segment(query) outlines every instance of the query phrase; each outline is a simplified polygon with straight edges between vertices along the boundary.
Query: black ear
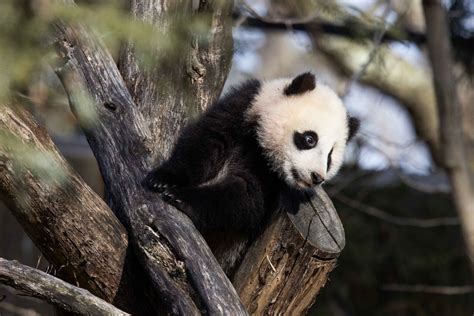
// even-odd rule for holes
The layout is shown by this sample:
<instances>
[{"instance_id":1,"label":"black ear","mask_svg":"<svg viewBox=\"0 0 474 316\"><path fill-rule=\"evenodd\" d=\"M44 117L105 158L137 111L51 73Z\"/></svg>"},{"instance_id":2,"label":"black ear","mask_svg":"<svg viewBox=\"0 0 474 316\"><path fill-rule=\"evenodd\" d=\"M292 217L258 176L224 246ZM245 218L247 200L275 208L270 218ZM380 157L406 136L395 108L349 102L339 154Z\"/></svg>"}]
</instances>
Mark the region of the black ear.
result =
<instances>
[{"instance_id":1,"label":"black ear","mask_svg":"<svg viewBox=\"0 0 474 316\"><path fill-rule=\"evenodd\" d=\"M357 118L353 117L349 117L348 120L348 126L349 130L348 141L349 141L355 136L359 129L360 125L360 120Z\"/></svg>"},{"instance_id":2,"label":"black ear","mask_svg":"<svg viewBox=\"0 0 474 316\"><path fill-rule=\"evenodd\" d=\"M316 80L315 75L309 72L305 73L301 74L294 78L290 84L285 88L284 93L287 96L300 94L313 90L316 86Z\"/></svg>"}]
</instances>

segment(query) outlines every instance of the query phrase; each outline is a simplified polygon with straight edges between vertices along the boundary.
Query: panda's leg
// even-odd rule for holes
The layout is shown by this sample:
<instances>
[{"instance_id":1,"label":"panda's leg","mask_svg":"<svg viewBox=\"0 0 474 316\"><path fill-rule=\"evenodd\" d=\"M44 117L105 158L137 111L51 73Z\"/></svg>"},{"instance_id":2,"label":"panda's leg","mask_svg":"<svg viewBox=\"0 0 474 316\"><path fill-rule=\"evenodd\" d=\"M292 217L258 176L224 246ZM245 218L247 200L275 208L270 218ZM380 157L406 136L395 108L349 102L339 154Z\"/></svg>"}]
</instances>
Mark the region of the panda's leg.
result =
<instances>
[{"instance_id":1,"label":"panda's leg","mask_svg":"<svg viewBox=\"0 0 474 316\"><path fill-rule=\"evenodd\" d=\"M249 175L234 174L228 176L219 182L214 184L198 187L177 187L165 192L164 196L169 202L188 215L201 232L217 230L255 232L264 217L263 195L259 183L253 176Z\"/></svg>"}]
</instances>

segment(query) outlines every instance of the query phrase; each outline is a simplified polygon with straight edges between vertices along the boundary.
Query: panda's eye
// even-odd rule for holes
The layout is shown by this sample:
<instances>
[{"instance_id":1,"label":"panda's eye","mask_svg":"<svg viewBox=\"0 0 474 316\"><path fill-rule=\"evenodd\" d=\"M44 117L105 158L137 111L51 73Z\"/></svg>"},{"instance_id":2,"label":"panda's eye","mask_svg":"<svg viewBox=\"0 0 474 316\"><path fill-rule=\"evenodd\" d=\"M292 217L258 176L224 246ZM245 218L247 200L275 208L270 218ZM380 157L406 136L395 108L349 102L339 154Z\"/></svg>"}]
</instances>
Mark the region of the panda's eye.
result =
<instances>
[{"instance_id":1,"label":"panda's eye","mask_svg":"<svg viewBox=\"0 0 474 316\"><path fill-rule=\"evenodd\" d=\"M293 140L296 147L300 150L306 150L314 148L317 145L318 141L318 135L313 131L306 131L302 133L296 132L294 132L294 135Z\"/></svg>"},{"instance_id":2,"label":"panda's eye","mask_svg":"<svg viewBox=\"0 0 474 316\"><path fill-rule=\"evenodd\" d=\"M310 135L306 135L305 137L305 141L308 146L310 147L314 147L316 145L316 141L313 136Z\"/></svg>"}]
</instances>

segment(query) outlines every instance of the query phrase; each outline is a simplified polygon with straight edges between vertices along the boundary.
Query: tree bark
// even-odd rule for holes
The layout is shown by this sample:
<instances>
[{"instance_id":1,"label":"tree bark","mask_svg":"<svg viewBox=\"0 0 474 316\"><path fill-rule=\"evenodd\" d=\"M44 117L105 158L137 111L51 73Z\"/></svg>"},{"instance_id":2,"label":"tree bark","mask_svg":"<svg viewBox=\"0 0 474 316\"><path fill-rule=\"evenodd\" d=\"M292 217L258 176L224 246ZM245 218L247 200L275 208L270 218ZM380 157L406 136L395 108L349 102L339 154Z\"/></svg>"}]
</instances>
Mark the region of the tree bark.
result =
<instances>
[{"instance_id":1,"label":"tree bark","mask_svg":"<svg viewBox=\"0 0 474 316\"><path fill-rule=\"evenodd\" d=\"M55 277L43 272L18 263L14 261L10 261L0 258L0 283L8 285L30 296L41 299L59 307L67 311L84 315L129 315L110 304L93 295L88 291L70 284Z\"/></svg>"},{"instance_id":2,"label":"tree bark","mask_svg":"<svg viewBox=\"0 0 474 316\"><path fill-rule=\"evenodd\" d=\"M0 193L14 215L30 237L59 274L67 280L89 290L93 294L110 301L116 300L118 306L125 306L133 298L127 288L132 282L123 270L128 244L126 231L109 208L79 177L68 165L42 127L38 126L27 112L19 108L14 108L3 105L0 109L0 128L3 137L10 139L12 143L4 142L0 143ZM48 163L59 176L48 181L29 164L24 162L28 155L34 160L49 159Z\"/></svg>"},{"instance_id":3,"label":"tree bark","mask_svg":"<svg viewBox=\"0 0 474 316\"><path fill-rule=\"evenodd\" d=\"M197 1L193 6L189 1L181 0L132 0L130 10L135 17L154 25L159 33L165 34L177 31L180 26L172 22L200 19L205 22L208 29L206 36L198 36L194 34L188 34L182 39L182 43L170 51L162 51L158 49L154 55L153 67L144 67L139 64L140 56L132 44L128 44L122 49L118 64L124 80L137 106L147 123L153 136L151 148L153 156L158 155L155 163L159 164L159 158L168 156L180 129L186 124L187 119L195 117L203 110L218 99L230 68L232 57L232 22L230 18L232 7L232 1ZM155 43L158 48L160 43Z\"/></svg>"},{"instance_id":4,"label":"tree bark","mask_svg":"<svg viewBox=\"0 0 474 316\"><path fill-rule=\"evenodd\" d=\"M450 178L455 205L459 216L467 254L472 271L474 274L474 184L470 181L467 152L465 148L466 144L463 133L462 111L456 91L456 81L453 74L453 65L449 32L446 13L440 2L436 0L423 0L423 6L427 30L427 41L430 59L433 71L433 76L440 123L441 155L443 164Z\"/></svg>"},{"instance_id":5,"label":"tree bark","mask_svg":"<svg viewBox=\"0 0 474 316\"><path fill-rule=\"evenodd\" d=\"M250 247L233 278L233 283L249 313L253 315L271 315L275 314L304 315L315 301L317 295L328 279L328 275L336 265L336 259L344 247L345 240L343 227L331 201L321 187L312 198L302 205L296 214L282 213L276 214L264 232Z\"/></svg>"}]
</instances>

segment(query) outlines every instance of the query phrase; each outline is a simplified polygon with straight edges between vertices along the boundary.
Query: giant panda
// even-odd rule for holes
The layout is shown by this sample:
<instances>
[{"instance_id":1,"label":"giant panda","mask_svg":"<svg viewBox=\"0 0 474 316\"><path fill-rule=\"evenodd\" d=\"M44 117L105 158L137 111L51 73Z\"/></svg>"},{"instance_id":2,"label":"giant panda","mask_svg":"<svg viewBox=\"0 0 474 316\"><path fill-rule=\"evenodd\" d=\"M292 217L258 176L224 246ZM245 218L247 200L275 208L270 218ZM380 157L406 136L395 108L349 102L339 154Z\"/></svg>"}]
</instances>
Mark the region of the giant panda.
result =
<instances>
[{"instance_id":1,"label":"giant panda","mask_svg":"<svg viewBox=\"0 0 474 316\"><path fill-rule=\"evenodd\" d=\"M169 158L146 177L145 182L149 189L159 193L163 199L187 214L206 239L225 272L229 274L240 258L247 243L252 240L273 213L283 208L297 208L299 193L311 193L313 188L332 178L341 167L346 144L356 132L360 123L357 119L349 116L340 98L329 87L318 82L312 73L307 72L292 78L264 81L250 80L237 87L212 106L196 121L189 124L181 133Z\"/></svg>"}]
</instances>

